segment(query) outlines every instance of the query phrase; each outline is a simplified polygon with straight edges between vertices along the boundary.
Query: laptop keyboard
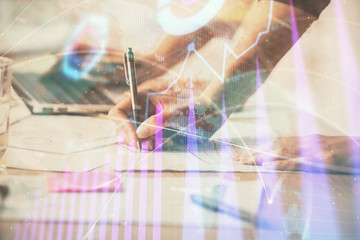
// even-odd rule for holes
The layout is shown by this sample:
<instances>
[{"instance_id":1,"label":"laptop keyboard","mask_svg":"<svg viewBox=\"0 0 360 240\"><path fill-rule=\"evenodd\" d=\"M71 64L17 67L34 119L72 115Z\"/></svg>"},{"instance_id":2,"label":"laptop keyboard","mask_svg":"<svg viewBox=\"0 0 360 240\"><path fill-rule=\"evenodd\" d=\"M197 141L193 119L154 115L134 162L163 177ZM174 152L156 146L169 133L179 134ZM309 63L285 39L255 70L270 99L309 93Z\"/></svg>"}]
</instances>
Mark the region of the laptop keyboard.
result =
<instances>
[{"instance_id":1,"label":"laptop keyboard","mask_svg":"<svg viewBox=\"0 0 360 240\"><path fill-rule=\"evenodd\" d=\"M46 74L40 77L38 74L30 73L14 73L14 76L24 89L40 102L54 104L83 104L106 105L112 105L115 103L110 99L104 95L103 90L96 88L100 85L95 82L83 79L75 80L68 79L68 78L58 72Z\"/></svg>"}]
</instances>

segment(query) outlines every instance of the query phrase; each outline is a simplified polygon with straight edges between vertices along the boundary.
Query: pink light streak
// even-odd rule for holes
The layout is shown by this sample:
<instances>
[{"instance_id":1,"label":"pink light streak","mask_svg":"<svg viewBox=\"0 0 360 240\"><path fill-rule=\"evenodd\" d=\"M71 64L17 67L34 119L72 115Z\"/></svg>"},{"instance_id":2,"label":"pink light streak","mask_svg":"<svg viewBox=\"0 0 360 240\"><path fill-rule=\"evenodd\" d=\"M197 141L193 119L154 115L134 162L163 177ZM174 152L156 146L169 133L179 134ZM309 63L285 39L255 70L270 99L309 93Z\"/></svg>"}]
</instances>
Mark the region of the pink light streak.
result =
<instances>
[{"instance_id":1,"label":"pink light streak","mask_svg":"<svg viewBox=\"0 0 360 240\"><path fill-rule=\"evenodd\" d=\"M129 171L131 172L127 172L126 196L126 206L125 221L131 223L132 221L133 207L134 187L134 171ZM127 224L125 227L124 235L124 239L131 239L132 231L132 224ZM128 166L131 166L130 169L133 169L135 158L135 153L131 151L129 151L128 156ZM135 142L134 142L129 146L135 148Z\"/></svg>"},{"instance_id":2,"label":"pink light streak","mask_svg":"<svg viewBox=\"0 0 360 240\"><path fill-rule=\"evenodd\" d=\"M36 237L36 230L37 224L33 224L36 223L37 218L40 213L40 208L41 202L40 197L41 199L41 194L38 192L36 195L36 200L34 208L32 224L30 235L31 239L34 240Z\"/></svg>"},{"instance_id":3,"label":"pink light streak","mask_svg":"<svg viewBox=\"0 0 360 240\"><path fill-rule=\"evenodd\" d=\"M25 225L23 229L22 239L25 240L26 240L28 236L27 233L28 235L28 231L30 220L30 214L29 212L25 214L25 217L23 223Z\"/></svg>"},{"instance_id":4,"label":"pink light streak","mask_svg":"<svg viewBox=\"0 0 360 240\"><path fill-rule=\"evenodd\" d=\"M48 207L48 202L49 202L48 198L45 198L43 204L42 212L41 215L41 219L39 233L39 240L43 240L45 236L44 232L45 230L45 222L46 214L48 210L47 205Z\"/></svg>"},{"instance_id":5,"label":"pink light streak","mask_svg":"<svg viewBox=\"0 0 360 240\"><path fill-rule=\"evenodd\" d=\"M182 240L192 239L196 239L195 238L199 240L204 239L203 215L199 216L194 216L190 210L194 206L188 194L185 193L183 219L183 223ZM187 142L187 149L191 148L193 153L197 153L197 140L192 136L196 135L196 122L195 115L194 98L192 78L190 78L189 111L188 129ZM187 169L199 169L198 161L190 161L192 158L192 153L187 152L186 164L185 183L185 189L194 189L200 192L201 186L200 177L199 172L195 172L191 174ZM198 221L198 226L194 228L192 227L185 226L189 219L192 219L197 217ZM190 177L193 176L193 178Z\"/></svg>"},{"instance_id":6,"label":"pink light streak","mask_svg":"<svg viewBox=\"0 0 360 240\"><path fill-rule=\"evenodd\" d=\"M81 239L83 233L84 225L85 224L78 224L77 235L76 233L77 239ZM90 175L84 174L83 174L81 178L81 180L80 184L82 185L90 181L89 176ZM80 204L79 209L80 207L80 216L84 216L85 206L85 204ZM85 198L86 194L84 191L83 193L79 193L81 194L80 203L84 203L85 202ZM86 161L85 164L86 170L88 167L88 161ZM81 217L80 218L81 220Z\"/></svg>"},{"instance_id":7,"label":"pink light streak","mask_svg":"<svg viewBox=\"0 0 360 240\"><path fill-rule=\"evenodd\" d=\"M140 195L139 216L138 236L138 240L145 240L146 238L146 225L147 195L147 170L142 170L140 176ZM147 158L146 160L141 162L142 166L141 169L147 169ZM148 149L148 144L149 143L145 142L142 145L142 149ZM145 158L148 153L145 150L142 155L142 159Z\"/></svg>"},{"instance_id":8,"label":"pink light streak","mask_svg":"<svg viewBox=\"0 0 360 240\"><path fill-rule=\"evenodd\" d=\"M64 219L65 213L64 208L65 210L65 202L67 194L67 193L63 192L65 193L60 193L59 196L61 195L61 200L60 207L56 210L60 211L60 219ZM62 240L63 230L65 223L61 221L58 225L57 232L57 240ZM64 174L65 181L64 180L63 184L64 186L66 181L67 182L69 180L69 176L68 174ZM66 169L69 169L69 166L67 166ZM51 236L52 238L54 237L52 236ZM66 172L68 172L67 170ZM56 207L55 205L54 207Z\"/></svg>"},{"instance_id":9,"label":"pink light streak","mask_svg":"<svg viewBox=\"0 0 360 240\"><path fill-rule=\"evenodd\" d=\"M300 44L294 44L298 41L299 37L295 14L292 0L290 0L290 5L292 24L293 48L295 60L295 71L296 93L298 109L304 108L310 113L314 112L308 81ZM308 198L304 200L303 206L307 206L307 209L301 209L300 215L304 219L302 231L301 235L306 238L310 233L310 221L313 209L313 195L312 197L313 188L311 184L303 184L300 190L304 196L308 196ZM297 135L302 136L310 134L306 130L302 128L301 124L306 122L306 127L317 133L317 127L315 117L309 118L305 118L301 112L297 112ZM314 135L315 141L313 141L312 148L313 153L322 153L322 148L319 139ZM299 140L299 147L300 157L309 158L309 153L305 153L302 146L306 146L307 143L301 137ZM319 180L329 189L326 175L320 175ZM332 212L328 212L328 217L333 218ZM302 174L303 182L307 182ZM336 226L327 226L332 228L336 229ZM323 204L325 205L330 203L325 201ZM314 159L310 159L310 161L314 161ZM320 164L324 164L322 161Z\"/></svg>"},{"instance_id":10,"label":"pink light streak","mask_svg":"<svg viewBox=\"0 0 360 240\"><path fill-rule=\"evenodd\" d=\"M96 196L98 195L97 192L93 192L92 194L91 192L90 209L90 213L89 229L91 229L94 224L92 221L96 221L96 211L98 206L97 201L98 197ZM92 185L97 185L97 184L99 181L99 174L95 174L95 177L91 177L93 178L88 181L91 181ZM90 239L94 239L94 231L90 231L88 234L87 238Z\"/></svg>"},{"instance_id":11,"label":"pink light streak","mask_svg":"<svg viewBox=\"0 0 360 240\"><path fill-rule=\"evenodd\" d=\"M295 60L295 74L296 88L297 108L300 109L305 108L308 112L312 112L313 106L309 88L308 84L308 80L306 74L306 70L301 50L301 45L296 43L299 38L298 31L295 14L293 6L293 2L294 1L290 0L291 8L292 30L293 44L293 48ZM317 127L314 117L310 119L304 118L302 113L300 111L297 115L297 136L303 136L309 134L301 127L301 123L306 122L308 128L312 129L312 131L316 131ZM316 144L313 146L314 152L321 152L322 150L320 144ZM300 157L306 157L305 152L300 152ZM305 146L306 143L299 141L300 146ZM320 141L315 141L318 143Z\"/></svg>"},{"instance_id":12,"label":"pink light streak","mask_svg":"<svg viewBox=\"0 0 360 240\"><path fill-rule=\"evenodd\" d=\"M107 219L107 214L102 214L101 216L100 223L99 238L100 240L105 239L107 239L106 235ZM98 184L104 183L108 183L113 180L111 176L112 175L105 174L104 173L103 178ZM108 200L108 195L106 194L107 190L104 190L101 195L102 195L102 200L100 205L102 206L106 206L107 198ZM111 172L110 165L108 164L104 166L104 171L105 173L109 173ZM114 195L115 193L117 191L114 191ZM109 157L108 155L107 157Z\"/></svg>"},{"instance_id":13,"label":"pink light streak","mask_svg":"<svg viewBox=\"0 0 360 240\"><path fill-rule=\"evenodd\" d=\"M154 172L154 191L153 214L153 240L161 240L161 204L162 188L161 183L162 185L162 175L161 171ZM155 169L161 169L162 161L162 143L163 139L161 130L155 134L155 145L156 147L154 155L155 159ZM163 109L163 105L157 105L156 108L156 121L155 119L157 129L161 129L163 124L163 117L161 113Z\"/></svg>"},{"instance_id":14,"label":"pink light streak","mask_svg":"<svg viewBox=\"0 0 360 240\"><path fill-rule=\"evenodd\" d=\"M53 219L55 218L57 209L56 207L58 200L57 202L58 198L57 197L53 197L51 202L50 205L51 206L50 219ZM54 227L54 222L55 221L51 220L49 224L48 230L47 239L49 239L53 238L54 234L53 235Z\"/></svg>"},{"instance_id":15,"label":"pink light streak","mask_svg":"<svg viewBox=\"0 0 360 240\"><path fill-rule=\"evenodd\" d=\"M344 17L343 10L341 4L338 0L333 0L335 4L336 9L338 38L339 42L341 60L342 78L346 85L351 86L355 89L360 89L360 80L357 63L358 62L354 54L355 51L352 43L350 39L349 32L346 25L344 21L341 20L345 19ZM358 112L354 109L358 109L358 105L360 101L360 96L357 94L355 97L350 90L345 92L346 100L347 113L349 128L350 133L359 133ZM352 159L357 160L356 148L358 148L357 144L353 143L353 148ZM358 168L360 167L360 163L353 161L353 167Z\"/></svg>"},{"instance_id":16,"label":"pink light streak","mask_svg":"<svg viewBox=\"0 0 360 240\"><path fill-rule=\"evenodd\" d=\"M256 134L257 140L257 144L261 144L262 143L266 140L267 141L271 140L270 127L268 120L268 117L266 103L265 97L262 91L257 91L256 97L257 95L256 116L256 125L257 129ZM260 68L258 59L256 56L256 89L260 88L262 84L262 80ZM273 157L266 155L264 155L260 157L265 159L263 160L270 161L268 160L273 161ZM261 127L258 126L261 125Z\"/></svg>"},{"instance_id":17,"label":"pink light streak","mask_svg":"<svg viewBox=\"0 0 360 240\"><path fill-rule=\"evenodd\" d=\"M69 218L73 219L74 215L75 204L76 204L75 200L76 194L75 196L76 191L75 187L72 191L71 201L71 205L69 211ZM69 240L72 238L73 230L73 223L70 221L69 220L67 231L66 239ZM78 182L78 174L74 174L73 176L74 178L73 182Z\"/></svg>"},{"instance_id":18,"label":"pink light streak","mask_svg":"<svg viewBox=\"0 0 360 240\"><path fill-rule=\"evenodd\" d=\"M229 152L232 153L233 151L232 146L230 146L226 143L230 143L228 126L225 123L227 119L226 110L225 98L223 94L222 101L222 116L221 141L223 142L220 147L221 148L220 153L220 160L227 160L229 157ZM223 214L217 214L217 239L225 239L230 238L235 235L240 240L242 235L241 223L239 220L239 224L236 230L235 229L230 231L221 224L227 220L227 216ZM234 200L234 202L238 202L238 197L242 193L238 193L236 187L236 179L233 172L223 173L219 171L219 177L226 181L226 179L234 182L231 184L226 184L227 188L226 189L226 194L231 196ZM231 163L233 171L234 169L234 165L235 164ZM225 181L220 181L223 182ZM223 199L218 199L221 200Z\"/></svg>"},{"instance_id":19,"label":"pink light streak","mask_svg":"<svg viewBox=\"0 0 360 240\"><path fill-rule=\"evenodd\" d=\"M20 229L21 225L21 222L20 224L17 224L14 229L15 234L14 235L14 240L20 240L20 236L21 230L20 232L21 227Z\"/></svg>"},{"instance_id":20,"label":"pink light streak","mask_svg":"<svg viewBox=\"0 0 360 240\"><path fill-rule=\"evenodd\" d=\"M114 216L112 220L114 222L112 223L111 238L113 240L118 240L119 228L119 217L120 207L122 203L119 201L113 201L113 208ZM122 161L122 148L123 147L119 146L117 148L117 154L116 161L115 163L116 167L121 167ZM118 137L118 142L120 142L120 144L123 140L123 138L122 134L119 134Z\"/></svg>"},{"instance_id":21,"label":"pink light streak","mask_svg":"<svg viewBox=\"0 0 360 240\"><path fill-rule=\"evenodd\" d=\"M355 53L354 47L350 39L350 34L344 21L342 21L344 17L342 5L338 0L333 0L335 5L335 10L337 18L337 24L338 38L340 50L341 62L342 76L343 80L347 85L351 86L355 89L360 89L360 80L357 63L358 62L355 56L354 51ZM349 128L349 133L358 133L358 111L357 111L360 100L360 95L352 96L351 91L347 91L349 92L345 92L347 103L346 105L347 109L347 113ZM353 160L352 167L356 169L360 169L360 162L357 155L358 150L355 149L359 147L357 143L353 142L352 147L351 159ZM358 203L355 208L356 213L358 217L360 214L360 206ZM358 236L360 236L360 230L357 226L356 231Z\"/></svg>"}]
</instances>

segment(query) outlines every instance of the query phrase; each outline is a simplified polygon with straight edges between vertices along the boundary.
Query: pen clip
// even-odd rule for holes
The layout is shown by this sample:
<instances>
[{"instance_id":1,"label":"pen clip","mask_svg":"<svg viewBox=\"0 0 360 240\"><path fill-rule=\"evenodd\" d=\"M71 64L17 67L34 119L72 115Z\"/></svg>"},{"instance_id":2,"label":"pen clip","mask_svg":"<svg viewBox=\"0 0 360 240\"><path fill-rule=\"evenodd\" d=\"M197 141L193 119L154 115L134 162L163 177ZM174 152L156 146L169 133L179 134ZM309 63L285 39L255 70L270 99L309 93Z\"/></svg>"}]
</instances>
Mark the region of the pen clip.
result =
<instances>
[{"instance_id":1,"label":"pen clip","mask_svg":"<svg viewBox=\"0 0 360 240\"><path fill-rule=\"evenodd\" d=\"M125 51L124 56L124 72L127 85L130 85L130 82L128 74L128 69L127 71L128 65L127 54Z\"/></svg>"}]
</instances>

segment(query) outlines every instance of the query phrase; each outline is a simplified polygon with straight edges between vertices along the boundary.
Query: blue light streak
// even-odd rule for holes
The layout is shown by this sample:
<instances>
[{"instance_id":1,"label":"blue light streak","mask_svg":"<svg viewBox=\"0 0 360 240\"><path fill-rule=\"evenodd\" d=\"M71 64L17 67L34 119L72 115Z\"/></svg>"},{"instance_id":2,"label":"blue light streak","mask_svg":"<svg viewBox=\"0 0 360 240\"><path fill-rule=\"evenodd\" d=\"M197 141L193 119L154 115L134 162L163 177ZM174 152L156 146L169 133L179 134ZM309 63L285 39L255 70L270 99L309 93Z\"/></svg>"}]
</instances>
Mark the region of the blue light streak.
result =
<instances>
[{"instance_id":1,"label":"blue light streak","mask_svg":"<svg viewBox=\"0 0 360 240\"><path fill-rule=\"evenodd\" d=\"M74 80L79 80L85 75L89 73L98 62L105 53L105 49L107 41L106 37L107 25L107 19L103 17L91 16L83 21L77 28L74 33L68 41L66 45L65 52L70 53L65 55L63 59L62 65L62 72L68 77ZM82 43L78 39L84 37L82 38L89 37L99 42L100 50L95 50L97 46L94 45L92 49L88 51L88 53L84 59L81 59L74 50L76 50L77 43Z\"/></svg>"}]
</instances>

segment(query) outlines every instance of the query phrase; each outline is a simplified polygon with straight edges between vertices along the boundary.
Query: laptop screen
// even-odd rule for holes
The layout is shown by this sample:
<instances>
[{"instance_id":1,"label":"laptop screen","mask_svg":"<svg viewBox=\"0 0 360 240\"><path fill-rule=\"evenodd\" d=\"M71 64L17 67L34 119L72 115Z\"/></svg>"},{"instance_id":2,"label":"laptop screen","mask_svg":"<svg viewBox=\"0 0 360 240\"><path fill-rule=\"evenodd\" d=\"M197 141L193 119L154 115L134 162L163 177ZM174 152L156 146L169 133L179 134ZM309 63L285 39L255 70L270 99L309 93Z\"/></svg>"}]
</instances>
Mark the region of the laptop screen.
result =
<instances>
[{"instance_id":1,"label":"laptop screen","mask_svg":"<svg viewBox=\"0 0 360 240\"><path fill-rule=\"evenodd\" d=\"M91 53L75 53L58 56L54 56L42 57L38 59L23 63L14 69L14 87L17 92L24 100L33 113L74 113L105 112L109 111L121 98L123 93L129 89L126 83L122 63L118 63L106 60L108 56L103 56L95 62L92 60L97 58ZM135 68L139 69L138 81L139 83L157 73L156 67L138 60ZM122 59L122 55L117 58ZM152 73L151 75L145 73Z\"/></svg>"}]
</instances>

